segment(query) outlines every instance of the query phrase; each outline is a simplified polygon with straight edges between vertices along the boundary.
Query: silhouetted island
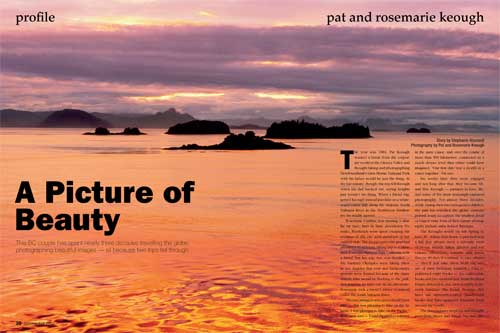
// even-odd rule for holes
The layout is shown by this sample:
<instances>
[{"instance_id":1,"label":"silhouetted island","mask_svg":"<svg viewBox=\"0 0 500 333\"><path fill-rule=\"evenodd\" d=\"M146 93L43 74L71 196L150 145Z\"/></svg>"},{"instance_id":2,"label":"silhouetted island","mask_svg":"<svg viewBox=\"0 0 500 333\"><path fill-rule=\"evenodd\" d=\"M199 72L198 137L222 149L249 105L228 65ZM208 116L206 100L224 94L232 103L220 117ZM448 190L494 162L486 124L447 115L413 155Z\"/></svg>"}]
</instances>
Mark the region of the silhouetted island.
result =
<instances>
[{"instance_id":1,"label":"silhouetted island","mask_svg":"<svg viewBox=\"0 0 500 333\"><path fill-rule=\"evenodd\" d=\"M427 128L410 128L405 132L410 133L431 133L431 130Z\"/></svg>"},{"instance_id":2,"label":"silhouetted island","mask_svg":"<svg viewBox=\"0 0 500 333\"><path fill-rule=\"evenodd\" d=\"M118 133L118 134L129 135L142 135L146 134L142 132L136 127L128 127L124 129L122 133Z\"/></svg>"},{"instance_id":3,"label":"silhouetted island","mask_svg":"<svg viewBox=\"0 0 500 333\"><path fill-rule=\"evenodd\" d=\"M56 111L50 114L46 119L41 122L40 127L68 128L95 127L109 127L110 124L106 121L99 118L85 111L73 109L65 109L61 111Z\"/></svg>"},{"instance_id":4,"label":"silhouetted island","mask_svg":"<svg viewBox=\"0 0 500 333\"><path fill-rule=\"evenodd\" d=\"M193 120L188 122L175 125L169 128L166 134L229 134L230 130L229 126L225 123L221 121L197 120Z\"/></svg>"},{"instance_id":5,"label":"silhouetted island","mask_svg":"<svg viewBox=\"0 0 500 333\"><path fill-rule=\"evenodd\" d=\"M244 134L231 134L225 138L223 142L218 144L206 146L202 146L195 144L190 144L179 147L171 147L165 149L172 150L266 150L289 149L295 148L284 143L271 141L255 135L254 131L248 131Z\"/></svg>"},{"instance_id":6,"label":"silhouetted island","mask_svg":"<svg viewBox=\"0 0 500 333\"><path fill-rule=\"evenodd\" d=\"M107 128L103 127L97 127L94 132L87 132L83 134L86 135L144 135L147 134L142 132L136 127L131 128L129 127L125 128L122 132L114 133L110 132Z\"/></svg>"},{"instance_id":7,"label":"silhouetted island","mask_svg":"<svg viewBox=\"0 0 500 333\"><path fill-rule=\"evenodd\" d=\"M233 129L266 129L266 127L265 126L261 126L256 124L246 123L247 124L237 125L231 125L230 127Z\"/></svg>"},{"instance_id":8,"label":"silhouetted island","mask_svg":"<svg viewBox=\"0 0 500 333\"><path fill-rule=\"evenodd\" d=\"M285 138L294 139L298 138L302 139L307 138L323 138L327 139L332 138L337 138L341 139L346 138L371 138L370 132L368 127L360 125L356 123L350 123L339 126L326 127L320 124L294 120L290 120L288 121L283 121L278 123L274 123L267 129L265 137L272 138Z\"/></svg>"},{"instance_id":9,"label":"silhouetted island","mask_svg":"<svg viewBox=\"0 0 500 333\"><path fill-rule=\"evenodd\" d=\"M83 134L87 135L111 135L111 133L107 128L103 127L97 127L93 133L91 132L87 132Z\"/></svg>"}]
</instances>

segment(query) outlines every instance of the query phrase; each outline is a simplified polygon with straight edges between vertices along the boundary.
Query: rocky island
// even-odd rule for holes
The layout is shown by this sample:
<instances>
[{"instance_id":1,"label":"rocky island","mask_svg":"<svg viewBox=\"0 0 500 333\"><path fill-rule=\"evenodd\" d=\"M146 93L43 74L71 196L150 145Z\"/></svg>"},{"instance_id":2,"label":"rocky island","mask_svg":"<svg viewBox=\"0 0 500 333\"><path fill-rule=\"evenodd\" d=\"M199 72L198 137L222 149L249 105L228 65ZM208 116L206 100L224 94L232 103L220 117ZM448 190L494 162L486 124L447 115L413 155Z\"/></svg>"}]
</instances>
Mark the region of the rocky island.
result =
<instances>
[{"instance_id":1,"label":"rocky island","mask_svg":"<svg viewBox=\"0 0 500 333\"><path fill-rule=\"evenodd\" d=\"M230 130L229 126L225 123L221 121L197 120L193 120L188 122L175 125L169 128L166 134L204 134L229 134Z\"/></svg>"},{"instance_id":2,"label":"rocky island","mask_svg":"<svg viewBox=\"0 0 500 333\"><path fill-rule=\"evenodd\" d=\"M97 127L94 132L87 132L83 134L86 135L144 135L147 134L142 132L136 127L129 127L125 128L122 132L114 133L110 132L107 128L103 127Z\"/></svg>"},{"instance_id":3,"label":"rocky island","mask_svg":"<svg viewBox=\"0 0 500 333\"><path fill-rule=\"evenodd\" d=\"M255 135L254 131L248 131L244 134L231 134L226 137L222 143L206 146L202 146L195 144L190 144L179 147L171 147L165 149L172 150L266 150L289 149L295 148L284 143L271 141Z\"/></svg>"},{"instance_id":4,"label":"rocky island","mask_svg":"<svg viewBox=\"0 0 500 333\"><path fill-rule=\"evenodd\" d=\"M326 127L320 124L294 120L287 121L283 121L278 123L274 123L267 129L265 137L270 138L304 139L315 138L327 139L336 138L340 139L349 138L369 138L371 137L369 128L355 123L350 123L339 126Z\"/></svg>"},{"instance_id":5,"label":"rocky island","mask_svg":"<svg viewBox=\"0 0 500 333\"><path fill-rule=\"evenodd\" d=\"M408 133L431 133L431 130L427 128L410 128L405 132Z\"/></svg>"}]
</instances>

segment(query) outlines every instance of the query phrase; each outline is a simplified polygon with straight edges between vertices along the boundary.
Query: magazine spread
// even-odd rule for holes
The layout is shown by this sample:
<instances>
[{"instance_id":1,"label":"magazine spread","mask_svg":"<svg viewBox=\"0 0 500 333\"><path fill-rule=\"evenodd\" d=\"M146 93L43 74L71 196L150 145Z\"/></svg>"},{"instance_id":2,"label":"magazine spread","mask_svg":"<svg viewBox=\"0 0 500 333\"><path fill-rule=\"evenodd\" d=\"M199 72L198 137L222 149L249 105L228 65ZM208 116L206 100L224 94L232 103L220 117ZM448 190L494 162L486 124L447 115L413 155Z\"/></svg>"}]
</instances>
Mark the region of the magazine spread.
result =
<instances>
[{"instance_id":1,"label":"magazine spread","mask_svg":"<svg viewBox=\"0 0 500 333\"><path fill-rule=\"evenodd\" d=\"M6 0L0 6L0 332L270 332L499 333L499 253L500 5L497 1L328 1L320 0L294 1L172 0L48 1Z\"/></svg>"}]
</instances>

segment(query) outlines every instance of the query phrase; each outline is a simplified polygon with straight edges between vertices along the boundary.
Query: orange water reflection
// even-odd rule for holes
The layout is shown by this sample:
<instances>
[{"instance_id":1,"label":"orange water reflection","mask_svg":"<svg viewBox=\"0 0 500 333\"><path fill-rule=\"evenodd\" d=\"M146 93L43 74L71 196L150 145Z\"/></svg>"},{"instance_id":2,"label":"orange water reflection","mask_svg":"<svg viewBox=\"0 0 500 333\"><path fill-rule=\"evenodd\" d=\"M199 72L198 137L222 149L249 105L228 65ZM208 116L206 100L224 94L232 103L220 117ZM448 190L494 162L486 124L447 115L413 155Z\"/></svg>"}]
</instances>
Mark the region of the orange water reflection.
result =
<instances>
[{"instance_id":1,"label":"orange water reflection","mask_svg":"<svg viewBox=\"0 0 500 333\"><path fill-rule=\"evenodd\" d=\"M216 143L223 137L168 136L157 130L148 130L149 135L138 137L101 137L81 136L79 130L1 129L1 261L1 326L7 331L128 332L308 332L331 331L356 332L496 332L498 307L498 136L486 136L489 154L487 199L488 213L488 291L488 318L469 320L403 318L363 319L351 318L341 311L342 300L339 295L338 179L342 162L339 149L373 149L384 146L407 148L413 137L403 134L375 133L375 138L367 140L302 140L289 142L300 149L287 151L221 152L164 151L159 148L193 142ZM95 205L42 204L45 180L72 180L77 184L88 185L97 179L108 185L148 185L155 191L155 201L146 205L100 205L102 212L122 214L113 237L104 237L101 232L42 232L38 231L22 232L15 230L15 209L22 206L13 203L20 180L30 180L38 203L30 206L36 213L91 212ZM16 240L182 240L189 243L188 253L138 254L15 254ZM188 178L197 182L192 204L167 205L161 199L162 187L173 184L182 185ZM43 324L49 326L16 325L16 321ZM417 139L431 141L439 133Z\"/></svg>"}]
</instances>

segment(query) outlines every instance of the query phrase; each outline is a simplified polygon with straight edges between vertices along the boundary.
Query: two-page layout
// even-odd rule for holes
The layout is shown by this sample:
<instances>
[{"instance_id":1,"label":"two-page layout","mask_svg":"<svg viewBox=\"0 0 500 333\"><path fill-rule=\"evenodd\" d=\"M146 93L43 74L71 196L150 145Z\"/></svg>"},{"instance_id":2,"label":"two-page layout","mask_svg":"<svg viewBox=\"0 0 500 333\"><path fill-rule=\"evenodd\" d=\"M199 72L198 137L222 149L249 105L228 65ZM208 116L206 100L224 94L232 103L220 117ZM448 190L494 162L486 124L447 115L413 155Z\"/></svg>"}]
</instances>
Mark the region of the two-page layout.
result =
<instances>
[{"instance_id":1,"label":"two-page layout","mask_svg":"<svg viewBox=\"0 0 500 333\"><path fill-rule=\"evenodd\" d=\"M6 0L0 6L0 332L164 332L197 333L212 332L499 333L499 3L490 0L468 1L325 1L197 0L23 1Z\"/></svg>"}]
</instances>

